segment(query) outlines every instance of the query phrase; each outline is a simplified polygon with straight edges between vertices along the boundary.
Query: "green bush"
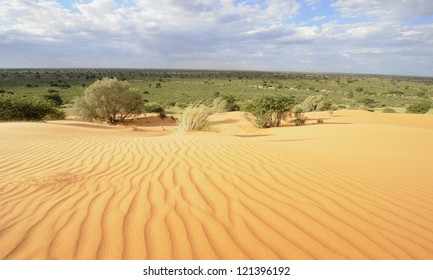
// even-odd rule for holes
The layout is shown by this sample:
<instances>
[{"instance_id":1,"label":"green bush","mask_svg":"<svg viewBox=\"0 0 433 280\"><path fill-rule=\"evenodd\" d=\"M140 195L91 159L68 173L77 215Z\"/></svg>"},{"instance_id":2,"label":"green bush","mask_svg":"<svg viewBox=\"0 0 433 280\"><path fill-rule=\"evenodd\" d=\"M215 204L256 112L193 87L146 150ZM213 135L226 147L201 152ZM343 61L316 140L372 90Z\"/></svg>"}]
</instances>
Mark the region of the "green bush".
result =
<instances>
[{"instance_id":1,"label":"green bush","mask_svg":"<svg viewBox=\"0 0 433 280\"><path fill-rule=\"evenodd\" d=\"M296 126L300 126L305 125L307 118L303 113L303 109L299 107L297 107L294 111L294 117L293 121Z\"/></svg>"},{"instance_id":2,"label":"green bush","mask_svg":"<svg viewBox=\"0 0 433 280\"><path fill-rule=\"evenodd\" d=\"M360 99L359 98L358 102L367 108L372 108L374 107L376 103L375 100L370 98L365 97Z\"/></svg>"},{"instance_id":3,"label":"green bush","mask_svg":"<svg viewBox=\"0 0 433 280\"><path fill-rule=\"evenodd\" d=\"M383 108L383 113L395 113L397 112L393 109L391 108L385 108L384 110Z\"/></svg>"},{"instance_id":4,"label":"green bush","mask_svg":"<svg viewBox=\"0 0 433 280\"><path fill-rule=\"evenodd\" d=\"M282 118L285 113L290 112L295 103L295 100L293 96L289 96L291 97L280 95L275 96L262 96L255 99L247 106L247 110L253 114L256 118L256 125L261 128L266 128L279 126Z\"/></svg>"},{"instance_id":5,"label":"green bush","mask_svg":"<svg viewBox=\"0 0 433 280\"><path fill-rule=\"evenodd\" d=\"M408 113L419 114L423 114L427 113L430 110L431 106L431 102L427 101L421 101L410 105L407 107L407 111Z\"/></svg>"},{"instance_id":6,"label":"green bush","mask_svg":"<svg viewBox=\"0 0 433 280\"><path fill-rule=\"evenodd\" d=\"M155 102L149 102L144 105L144 112L149 113L158 113L161 119L166 117L166 114L164 108L159 104Z\"/></svg>"},{"instance_id":7,"label":"green bush","mask_svg":"<svg viewBox=\"0 0 433 280\"><path fill-rule=\"evenodd\" d=\"M136 90L131 88L129 83L126 81L119 81L115 78L103 78L102 80L98 80L87 88L85 89L84 96L76 99L74 106L77 114L89 120L100 119L107 121L109 123L113 123L124 120L127 116L133 114L140 114L143 110L144 101L140 93Z\"/></svg>"},{"instance_id":8,"label":"green bush","mask_svg":"<svg viewBox=\"0 0 433 280\"><path fill-rule=\"evenodd\" d=\"M56 106L60 106L63 105L63 101L60 95L56 92L52 92L52 93L44 95L44 98L49 101L53 102Z\"/></svg>"},{"instance_id":9,"label":"green bush","mask_svg":"<svg viewBox=\"0 0 433 280\"><path fill-rule=\"evenodd\" d=\"M236 100L234 96L232 95L228 95L224 94L215 98L212 103L213 103L213 107L217 112L240 111L240 107L237 103L236 105Z\"/></svg>"},{"instance_id":10,"label":"green bush","mask_svg":"<svg viewBox=\"0 0 433 280\"><path fill-rule=\"evenodd\" d=\"M39 121L45 119L64 119L65 115L64 112L59 110L55 108L53 103L49 101L43 99L37 98L31 98L15 95L11 95L8 94L0 96L0 121Z\"/></svg>"}]
</instances>

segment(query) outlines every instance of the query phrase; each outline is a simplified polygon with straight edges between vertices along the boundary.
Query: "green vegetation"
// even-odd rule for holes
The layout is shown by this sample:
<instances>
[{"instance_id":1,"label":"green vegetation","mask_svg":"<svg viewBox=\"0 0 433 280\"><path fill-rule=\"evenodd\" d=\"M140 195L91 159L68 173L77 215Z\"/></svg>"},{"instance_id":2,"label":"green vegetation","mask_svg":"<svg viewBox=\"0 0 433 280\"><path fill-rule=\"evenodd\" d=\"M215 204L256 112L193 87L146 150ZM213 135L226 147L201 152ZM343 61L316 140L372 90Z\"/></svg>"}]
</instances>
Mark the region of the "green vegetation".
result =
<instances>
[{"instance_id":1,"label":"green vegetation","mask_svg":"<svg viewBox=\"0 0 433 280\"><path fill-rule=\"evenodd\" d=\"M144 108L144 112L147 113L158 113L161 119L166 117L166 114L164 108L159 104L155 102L151 102L149 103L145 103Z\"/></svg>"},{"instance_id":2,"label":"green vegetation","mask_svg":"<svg viewBox=\"0 0 433 280\"><path fill-rule=\"evenodd\" d=\"M84 90L97 81L107 77L116 78L120 81L127 81L131 88L137 89L143 100L149 104L159 104L167 114L172 111L177 111L197 102L212 107L217 107L219 111L246 110L250 101L263 96L273 96L277 94L284 96L293 96L296 104L303 104L305 112L315 110L332 110L346 108L361 108L381 111L385 108L392 108L398 112L404 112L408 107L421 101L432 102L433 98L433 78L369 75L329 74L242 71L213 71L125 69L4 69L0 71L0 95L15 95L27 99L47 99L53 102L62 110L71 115L74 100L83 96Z\"/></svg>"},{"instance_id":3,"label":"green vegetation","mask_svg":"<svg viewBox=\"0 0 433 280\"><path fill-rule=\"evenodd\" d=\"M395 113L397 112L393 109L391 108L385 108L384 110L383 108L383 113Z\"/></svg>"},{"instance_id":4,"label":"green vegetation","mask_svg":"<svg viewBox=\"0 0 433 280\"><path fill-rule=\"evenodd\" d=\"M312 95L314 96L309 96L303 101L301 105L302 109L306 112L319 111L324 111L331 110L332 108L332 103L329 101L325 101L323 96L321 95Z\"/></svg>"},{"instance_id":5,"label":"green vegetation","mask_svg":"<svg viewBox=\"0 0 433 280\"><path fill-rule=\"evenodd\" d=\"M97 81L84 90L85 95L76 99L75 104L75 109L78 115L90 120L97 119L106 121L110 123L114 123L120 121L124 121L126 117L132 114L140 114L143 110L144 102L142 97L137 90L130 88L130 84L125 81L119 81L115 78L105 78Z\"/></svg>"},{"instance_id":6,"label":"green vegetation","mask_svg":"<svg viewBox=\"0 0 433 280\"><path fill-rule=\"evenodd\" d=\"M300 126L305 125L306 121L307 121L307 117L303 114L303 109L299 107L296 107L293 113L294 117L293 121L296 126Z\"/></svg>"},{"instance_id":7,"label":"green vegetation","mask_svg":"<svg viewBox=\"0 0 433 280\"><path fill-rule=\"evenodd\" d=\"M256 123L257 127L264 128L275 127L280 125L282 117L286 113L291 112L292 108L295 104L295 98L292 96L286 96L279 95L275 96L262 96L255 99L247 106L247 110L253 114L256 118Z\"/></svg>"},{"instance_id":8,"label":"green vegetation","mask_svg":"<svg viewBox=\"0 0 433 280\"><path fill-rule=\"evenodd\" d=\"M215 98L212 103L213 107L217 112L221 112L238 111L240 110L240 106L236 103L236 99L233 95L229 94L226 94L221 96L220 97L218 93L218 97Z\"/></svg>"},{"instance_id":9,"label":"green vegetation","mask_svg":"<svg viewBox=\"0 0 433 280\"><path fill-rule=\"evenodd\" d=\"M428 112L430 110L431 106L431 102L429 101L419 101L421 102L414 103L407 107L407 112L409 113L420 114L424 114Z\"/></svg>"},{"instance_id":10,"label":"green vegetation","mask_svg":"<svg viewBox=\"0 0 433 280\"><path fill-rule=\"evenodd\" d=\"M0 121L39 121L45 119L64 119L65 115L63 111L56 109L53 103L49 101L39 98L25 98L21 96L8 94L0 95Z\"/></svg>"}]
</instances>

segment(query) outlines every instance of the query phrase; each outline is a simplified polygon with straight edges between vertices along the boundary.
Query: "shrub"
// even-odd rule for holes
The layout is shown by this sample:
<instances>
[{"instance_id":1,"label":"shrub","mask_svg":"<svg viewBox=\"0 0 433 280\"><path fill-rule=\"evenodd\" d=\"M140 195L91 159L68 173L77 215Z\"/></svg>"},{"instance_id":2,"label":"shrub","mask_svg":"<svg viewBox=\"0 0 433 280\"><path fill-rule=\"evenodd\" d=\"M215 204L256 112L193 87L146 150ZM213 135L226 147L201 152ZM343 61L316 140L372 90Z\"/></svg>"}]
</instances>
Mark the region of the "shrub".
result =
<instances>
[{"instance_id":1,"label":"shrub","mask_svg":"<svg viewBox=\"0 0 433 280\"><path fill-rule=\"evenodd\" d=\"M431 107L431 103L428 101L421 101L416 103L415 103L408 106L407 108L407 112L410 113L419 114L423 114L427 113L430 109Z\"/></svg>"},{"instance_id":2,"label":"shrub","mask_svg":"<svg viewBox=\"0 0 433 280\"><path fill-rule=\"evenodd\" d=\"M228 95L224 94L224 95L216 97L213 101L213 107L217 112L240 111L240 107L237 103L236 105L236 100L234 96L232 95Z\"/></svg>"},{"instance_id":3,"label":"shrub","mask_svg":"<svg viewBox=\"0 0 433 280\"><path fill-rule=\"evenodd\" d=\"M417 96L420 97L425 97L426 96L426 92L417 92Z\"/></svg>"},{"instance_id":4,"label":"shrub","mask_svg":"<svg viewBox=\"0 0 433 280\"><path fill-rule=\"evenodd\" d=\"M286 96L279 95L275 96L262 96L253 100L247 107L247 110L251 112L256 118L256 125L261 128L266 128L279 126L282 118L284 114L291 111L291 109L295 103L295 100L293 96L288 97Z\"/></svg>"},{"instance_id":5,"label":"shrub","mask_svg":"<svg viewBox=\"0 0 433 280\"><path fill-rule=\"evenodd\" d=\"M147 113L158 113L161 119L166 117L166 114L164 108L159 104L155 102L149 102L151 103L146 103L144 106L144 111Z\"/></svg>"},{"instance_id":6,"label":"shrub","mask_svg":"<svg viewBox=\"0 0 433 280\"><path fill-rule=\"evenodd\" d=\"M208 106L198 103L187 106L184 110L178 121L178 131L183 132L193 130L205 130L208 126L208 118L212 111Z\"/></svg>"},{"instance_id":7,"label":"shrub","mask_svg":"<svg viewBox=\"0 0 433 280\"><path fill-rule=\"evenodd\" d=\"M53 93L44 95L44 98L49 101L53 102L56 106L60 106L63 105L63 101L60 95L56 92L51 92Z\"/></svg>"},{"instance_id":8,"label":"shrub","mask_svg":"<svg viewBox=\"0 0 433 280\"><path fill-rule=\"evenodd\" d=\"M137 90L130 88L130 84L126 81L119 81L115 78L103 78L102 80L98 80L87 88L85 90L83 97L76 99L74 106L77 114L89 120L98 119L104 120L110 123L114 123L118 121L123 121L128 116L132 114L137 114L142 112L144 103L143 99Z\"/></svg>"},{"instance_id":9,"label":"shrub","mask_svg":"<svg viewBox=\"0 0 433 280\"><path fill-rule=\"evenodd\" d=\"M329 101L325 101L322 95L318 95L314 96L310 96L305 99L301 105L302 109L306 112L319 111L323 111L330 110L332 107L332 103Z\"/></svg>"},{"instance_id":10,"label":"shrub","mask_svg":"<svg viewBox=\"0 0 433 280\"><path fill-rule=\"evenodd\" d=\"M64 112L59 110L55 108L53 103L49 101L43 99L37 98L28 98L20 96L14 95L0 95L0 121L39 121L45 119L63 119L65 116Z\"/></svg>"},{"instance_id":11,"label":"shrub","mask_svg":"<svg viewBox=\"0 0 433 280\"><path fill-rule=\"evenodd\" d=\"M229 105L227 101L222 97L218 97L214 99L212 103L213 106L211 107L217 112L225 112L229 111Z\"/></svg>"},{"instance_id":12,"label":"shrub","mask_svg":"<svg viewBox=\"0 0 433 280\"><path fill-rule=\"evenodd\" d=\"M300 126L305 125L307 118L303 113L303 109L299 107L297 107L294 112L294 117L293 121L296 126Z\"/></svg>"},{"instance_id":13,"label":"shrub","mask_svg":"<svg viewBox=\"0 0 433 280\"><path fill-rule=\"evenodd\" d=\"M368 98L366 97L359 100L360 105L361 104L368 108L373 108L375 104L376 103L374 99Z\"/></svg>"},{"instance_id":14,"label":"shrub","mask_svg":"<svg viewBox=\"0 0 433 280\"><path fill-rule=\"evenodd\" d=\"M383 113L395 113L397 112L393 109L391 108L385 108L384 110L383 108Z\"/></svg>"}]
</instances>

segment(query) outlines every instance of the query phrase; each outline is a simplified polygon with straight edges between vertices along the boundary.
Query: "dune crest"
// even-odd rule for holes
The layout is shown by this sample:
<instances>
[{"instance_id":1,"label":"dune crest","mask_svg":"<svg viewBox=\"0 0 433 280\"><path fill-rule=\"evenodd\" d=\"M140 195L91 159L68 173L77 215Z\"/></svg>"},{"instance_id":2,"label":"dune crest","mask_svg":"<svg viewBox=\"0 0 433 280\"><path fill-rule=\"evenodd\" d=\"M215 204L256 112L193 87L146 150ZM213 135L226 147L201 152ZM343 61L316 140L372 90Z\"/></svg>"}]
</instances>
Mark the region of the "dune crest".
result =
<instances>
[{"instance_id":1,"label":"dune crest","mask_svg":"<svg viewBox=\"0 0 433 280\"><path fill-rule=\"evenodd\" d=\"M433 259L433 176L432 171L433 116L415 116L375 114L355 111L340 111L331 116L326 113L311 114L309 118L324 118L325 124L300 127L285 127L262 130L255 129L239 112L213 115L214 132L175 134L148 138L146 129L135 131L128 128L92 127L60 123L0 123L0 146L2 153L0 161L0 259Z\"/></svg>"}]
</instances>

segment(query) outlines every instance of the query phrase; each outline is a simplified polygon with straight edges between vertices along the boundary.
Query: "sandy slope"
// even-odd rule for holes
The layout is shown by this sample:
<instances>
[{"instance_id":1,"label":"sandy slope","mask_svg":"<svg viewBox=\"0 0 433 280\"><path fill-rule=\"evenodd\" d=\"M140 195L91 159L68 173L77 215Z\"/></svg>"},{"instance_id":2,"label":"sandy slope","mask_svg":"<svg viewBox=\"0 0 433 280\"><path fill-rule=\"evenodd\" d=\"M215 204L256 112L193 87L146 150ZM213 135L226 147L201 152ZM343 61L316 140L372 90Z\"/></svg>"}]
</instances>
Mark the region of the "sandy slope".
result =
<instances>
[{"instance_id":1,"label":"sandy slope","mask_svg":"<svg viewBox=\"0 0 433 280\"><path fill-rule=\"evenodd\" d=\"M0 123L0 259L347 259L433 259L433 115L420 116L372 113L360 111L339 111L331 115L327 113L311 114L309 119L324 118L325 124L300 127L287 127L258 130L242 117L242 112L213 115L214 132L173 134L174 127L166 127L164 133L158 132L159 127L118 128L67 121L52 123ZM147 137L162 134L166 136Z\"/></svg>"}]
</instances>

